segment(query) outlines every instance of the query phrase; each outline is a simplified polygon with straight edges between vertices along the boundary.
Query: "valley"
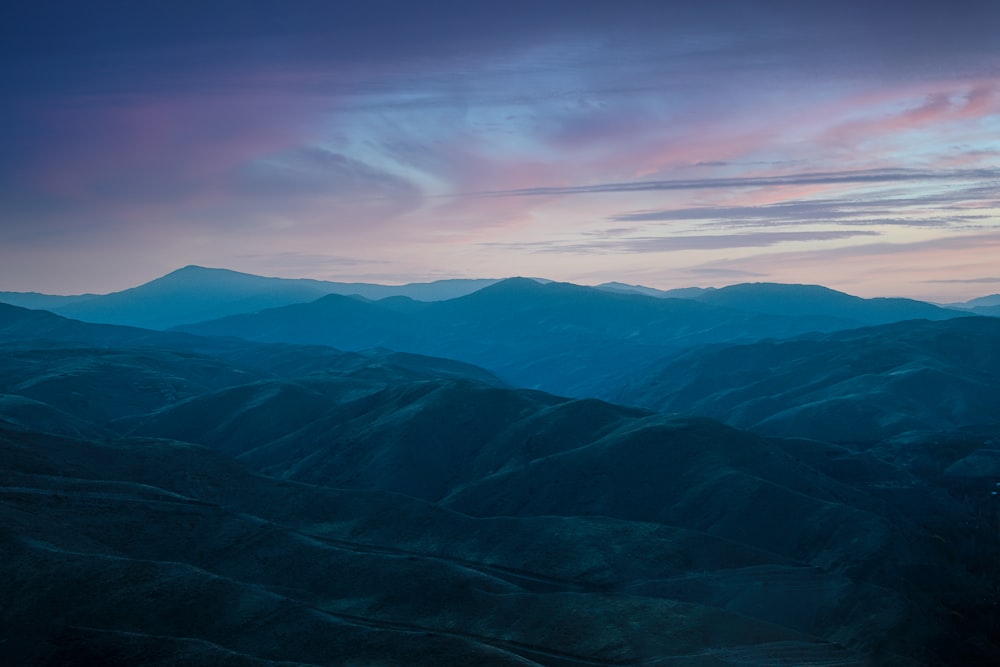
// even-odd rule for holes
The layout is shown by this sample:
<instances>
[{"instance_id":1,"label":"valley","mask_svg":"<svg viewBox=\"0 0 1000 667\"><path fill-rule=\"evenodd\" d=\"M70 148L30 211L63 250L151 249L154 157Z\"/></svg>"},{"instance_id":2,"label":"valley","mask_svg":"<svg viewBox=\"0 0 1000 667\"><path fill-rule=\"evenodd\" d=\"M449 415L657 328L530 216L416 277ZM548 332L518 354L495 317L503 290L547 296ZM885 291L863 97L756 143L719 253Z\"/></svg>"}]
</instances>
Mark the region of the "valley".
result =
<instances>
[{"instance_id":1,"label":"valley","mask_svg":"<svg viewBox=\"0 0 1000 667\"><path fill-rule=\"evenodd\" d=\"M1000 657L999 505L993 492L1000 481L999 320L915 303L889 306L802 289L799 302L773 287L736 310L717 289L714 303L521 280L501 281L456 299L371 301L340 295L166 331L76 320L0 303L0 598L0 652L10 664L395 665L875 665L986 664ZM937 319L894 320L911 307ZM536 387L566 387L565 396Z\"/></svg>"}]
</instances>

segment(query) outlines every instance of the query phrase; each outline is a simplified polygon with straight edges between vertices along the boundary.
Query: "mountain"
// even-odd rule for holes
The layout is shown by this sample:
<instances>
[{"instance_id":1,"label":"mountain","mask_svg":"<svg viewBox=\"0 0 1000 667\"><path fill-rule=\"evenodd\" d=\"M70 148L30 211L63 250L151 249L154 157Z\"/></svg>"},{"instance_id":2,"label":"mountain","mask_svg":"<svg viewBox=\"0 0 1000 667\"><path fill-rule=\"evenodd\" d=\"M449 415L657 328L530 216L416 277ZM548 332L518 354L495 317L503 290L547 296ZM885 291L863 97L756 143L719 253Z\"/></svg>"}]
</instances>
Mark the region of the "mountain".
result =
<instances>
[{"instance_id":1,"label":"mountain","mask_svg":"<svg viewBox=\"0 0 1000 667\"><path fill-rule=\"evenodd\" d=\"M735 299L741 304L749 303L759 310L787 310L786 314L704 303L707 294L726 293L726 302L744 289L707 291L698 299L659 298L552 282L543 284L529 279L513 277L463 297L428 304L420 308L401 308L334 295L308 303L178 327L179 331L218 336L241 336L254 340L330 345L347 350L377 346L457 359L490 369L512 384L575 396L613 397L619 387L653 360L696 344L745 341L854 327L861 317L872 319L909 316L918 312L943 317L961 314L925 304L861 299L821 288L790 286L748 287L762 298ZM837 306L824 305L823 298Z\"/></svg>"},{"instance_id":2,"label":"mountain","mask_svg":"<svg viewBox=\"0 0 1000 667\"><path fill-rule=\"evenodd\" d=\"M69 403L81 406L81 414L90 412L90 418L116 400L111 389L121 386L123 402L162 401L167 397L179 398L222 387L281 376L317 374L333 377L350 377L380 386L392 381L437 378L463 378L498 387L503 384L493 373L463 362L380 349L346 353L326 346L251 343L238 339L206 338L183 333L153 331L130 327L79 322L44 311L34 311L0 303L0 343L5 353L0 359L0 390L46 401L65 409ZM130 413L112 408L117 416ZM115 379L106 389L101 383Z\"/></svg>"},{"instance_id":3,"label":"mountain","mask_svg":"<svg viewBox=\"0 0 1000 667\"><path fill-rule=\"evenodd\" d=\"M938 320L961 316L965 313L920 301L900 298L879 298L865 299L840 292L818 285L795 285L771 283L745 283L702 292L692 297L700 302L758 313L779 316L822 317L842 322L842 329L856 326L882 324L913 319Z\"/></svg>"},{"instance_id":4,"label":"mountain","mask_svg":"<svg viewBox=\"0 0 1000 667\"><path fill-rule=\"evenodd\" d=\"M12 305L30 309L49 310L51 311L71 304L88 300L100 296L93 294L86 294L73 296L51 295L34 292L0 292L0 303Z\"/></svg>"},{"instance_id":5,"label":"mountain","mask_svg":"<svg viewBox=\"0 0 1000 667\"><path fill-rule=\"evenodd\" d=\"M68 296L7 292L0 293L0 302L35 309L44 309L82 321L162 329L295 304L310 302L329 294L360 297L369 301L381 301L386 308L418 310L421 303L456 299L502 281L494 279L456 279L394 286L363 283L343 283L303 279L268 278L229 270L187 266L140 286L109 294ZM955 316L954 310L907 299L863 299L818 286L763 283L744 284L721 288L688 288L662 290L616 282L600 284L594 289L615 294L636 294L664 299L691 299L710 304L760 313L810 320L813 329L826 330L920 318L941 319ZM988 308L996 305L987 297L954 306L960 309ZM542 279L531 279L542 284L550 282ZM995 314L984 309L977 314Z\"/></svg>"},{"instance_id":6,"label":"mountain","mask_svg":"<svg viewBox=\"0 0 1000 667\"><path fill-rule=\"evenodd\" d=\"M511 384L575 396L608 397L636 371L655 359L692 345L710 342L731 342L792 335L808 331L844 328L844 321L822 315L781 316L717 306L690 299L657 298L638 294L618 293L564 283L542 283L526 278L510 278L460 298L426 304L420 308L401 308L332 294L312 302L178 327L178 331L214 336L240 336L253 340L327 345L356 350L374 346L457 359L492 370Z\"/></svg>"},{"instance_id":7,"label":"mountain","mask_svg":"<svg viewBox=\"0 0 1000 667\"><path fill-rule=\"evenodd\" d=\"M1000 306L1000 293L986 296L973 299L965 302L948 304L946 306L953 308L966 309L970 310L985 307L993 307Z\"/></svg>"},{"instance_id":8,"label":"mountain","mask_svg":"<svg viewBox=\"0 0 1000 667\"><path fill-rule=\"evenodd\" d=\"M743 283L720 288L688 288L660 290L642 286L614 282L598 285L597 289L622 293L635 293L662 298L685 298L720 306L771 315L828 318L826 329L888 323L910 319L943 319L959 316L956 310L971 310L977 307L998 305L986 297L964 304L951 304L940 306L916 300L899 298L883 298L865 299L817 285L805 285L770 283Z\"/></svg>"},{"instance_id":9,"label":"mountain","mask_svg":"<svg viewBox=\"0 0 1000 667\"><path fill-rule=\"evenodd\" d=\"M1000 321L994 318L967 317L935 322L920 320L779 341L763 341L744 345L696 347L651 368L615 397L619 401L669 412L687 412L714 417L733 425L766 433L842 441L874 441L914 430L946 430L982 423L1000 424L1000 354Z\"/></svg>"},{"instance_id":10,"label":"mountain","mask_svg":"<svg viewBox=\"0 0 1000 667\"><path fill-rule=\"evenodd\" d=\"M640 285L634 285L617 282L607 282L595 286L595 288L607 291L623 293L634 293L661 298L694 298L706 291L709 291L715 288L704 288L692 287L667 290L661 290Z\"/></svg>"},{"instance_id":11,"label":"mountain","mask_svg":"<svg viewBox=\"0 0 1000 667\"><path fill-rule=\"evenodd\" d=\"M996 317L1000 317L1000 305L994 305L990 306L978 306L971 309L972 313L978 315Z\"/></svg>"},{"instance_id":12,"label":"mountain","mask_svg":"<svg viewBox=\"0 0 1000 667\"><path fill-rule=\"evenodd\" d=\"M0 301L24 307L48 309L64 316L89 322L117 324L159 329L239 313L255 312L263 309L314 300L327 294L356 294L373 300L400 295L422 300L435 300L460 296L496 282L488 279L470 280L446 280L397 286L391 286L362 283L341 283L303 279L269 278L222 269L188 266L137 287L104 295L57 296L28 293L0 293Z\"/></svg>"},{"instance_id":13,"label":"mountain","mask_svg":"<svg viewBox=\"0 0 1000 667\"><path fill-rule=\"evenodd\" d=\"M864 652L842 648L841 641L882 643L872 649L893 660L892 644L874 633L892 628L899 610L886 611L891 598L871 585L834 573L825 581L814 569L696 531L588 517L472 518L396 494L332 489L264 478L207 449L161 440L122 439L111 444L36 434L0 426L0 528L0 593L4 598L0 638L8 664L173 664L282 665L328 664L331 656L361 664L450 665L679 664L669 656L706 653L731 662L805 660L812 664L861 664ZM823 609L836 609L853 627L831 642L810 632L830 631ZM815 591L794 610L774 608L775 601L801 588ZM918 629L929 629L923 614L906 619ZM758 581L770 582L769 593L757 595ZM894 664L914 664L896 656Z\"/></svg>"},{"instance_id":14,"label":"mountain","mask_svg":"<svg viewBox=\"0 0 1000 667\"><path fill-rule=\"evenodd\" d=\"M8 664L147 664L310 665L330 662L397 665L854 665L989 664L997 661L997 538L992 479L978 473L1000 439L999 429L955 432L926 439L888 439L865 447L757 435L713 421L488 384L465 364L390 352L344 353L329 348L214 340L179 334L79 323L47 313L5 307L0 337L0 656ZM516 282L471 303L481 312L517 313L527 294L547 286ZM573 308L608 295L556 285L563 323ZM627 316L634 298L614 302ZM959 344L968 357L985 350Z\"/></svg>"}]
</instances>

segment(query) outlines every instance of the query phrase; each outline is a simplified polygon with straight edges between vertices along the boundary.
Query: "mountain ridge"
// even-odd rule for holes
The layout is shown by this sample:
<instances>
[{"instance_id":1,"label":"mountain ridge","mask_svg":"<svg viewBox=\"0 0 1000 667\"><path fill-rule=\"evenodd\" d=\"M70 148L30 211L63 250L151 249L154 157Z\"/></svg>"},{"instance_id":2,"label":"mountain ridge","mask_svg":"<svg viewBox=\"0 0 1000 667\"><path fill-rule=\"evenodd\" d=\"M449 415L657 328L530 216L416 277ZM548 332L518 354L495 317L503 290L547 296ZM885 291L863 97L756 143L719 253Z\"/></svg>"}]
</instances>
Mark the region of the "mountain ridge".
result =
<instances>
[{"instance_id":1,"label":"mountain ridge","mask_svg":"<svg viewBox=\"0 0 1000 667\"><path fill-rule=\"evenodd\" d=\"M690 346L710 342L740 342L856 327L860 320L838 317L843 309L817 308L808 313L777 314L704 302L699 299L662 298L638 293L607 291L569 283L541 282L527 278L508 278L461 297L426 304L417 308L390 308L380 302L363 302L332 294L315 301L177 327L176 331L215 336L240 336L261 341L332 345L345 350L378 346L436 356L451 357L489 369L512 384L576 396L608 398L623 381L652 360ZM877 320L882 304L830 291L838 301L845 301ZM918 303L917 312L924 315L928 309L941 318L967 315ZM913 314L893 307L895 318ZM781 289L801 294L802 290L792 286Z\"/></svg>"},{"instance_id":2,"label":"mountain ridge","mask_svg":"<svg viewBox=\"0 0 1000 667\"><path fill-rule=\"evenodd\" d=\"M102 295L53 296L28 293L0 293L0 301L23 306L46 306L58 314L90 322L128 325L156 329L164 329L180 324L231 314L254 312L262 309L310 301L331 293L378 298L400 295L430 299L455 297L496 281L491 279L457 279L393 286L364 283L341 283L302 278L294 279L265 277L230 270L189 265L135 287Z\"/></svg>"},{"instance_id":3,"label":"mountain ridge","mask_svg":"<svg viewBox=\"0 0 1000 667\"><path fill-rule=\"evenodd\" d=\"M357 295L373 301L402 295L420 302L434 302L461 297L506 279L450 279L400 285L336 282L312 279L267 277L225 269L188 265L138 286L107 294L51 295L29 292L0 292L0 301L24 307L47 309L73 318L96 323L111 323L161 329L190 324L229 315L252 313L264 309L312 301L326 294ZM591 288L609 293L638 294L659 298L681 298L747 308L750 303L744 294L734 298L734 293L749 289L759 292L767 286L782 287L781 283L743 283L720 288L681 288L664 290L612 281ZM889 299L880 303L881 310L908 308L908 312L888 316L895 319L935 316L936 311L915 300ZM869 303L867 317L861 303L872 302L852 296L855 316L827 313L851 320L855 325L882 323L887 317L871 319L876 307ZM981 309L979 314L996 315L992 297L982 297L963 304L949 304L941 308ZM784 285L786 292L811 288L807 285ZM541 278L530 278L539 283L554 282ZM774 312L773 306L760 312ZM788 316L802 313L784 312Z\"/></svg>"}]
</instances>

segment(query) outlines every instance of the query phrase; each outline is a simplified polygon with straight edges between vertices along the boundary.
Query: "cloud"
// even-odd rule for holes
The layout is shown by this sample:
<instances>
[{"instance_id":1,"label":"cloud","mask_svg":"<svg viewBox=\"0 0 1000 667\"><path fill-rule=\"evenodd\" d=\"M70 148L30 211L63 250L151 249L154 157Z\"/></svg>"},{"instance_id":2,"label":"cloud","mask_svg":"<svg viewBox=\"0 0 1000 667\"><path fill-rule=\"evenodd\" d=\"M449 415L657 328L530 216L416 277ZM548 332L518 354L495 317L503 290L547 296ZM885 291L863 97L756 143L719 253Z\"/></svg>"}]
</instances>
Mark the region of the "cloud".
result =
<instances>
[{"instance_id":1,"label":"cloud","mask_svg":"<svg viewBox=\"0 0 1000 667\"><path fill-rule=\"evenodd\" d=\"M608 219L614 222L682 222L710 226L715 229L734 229L758 227L796 226L823 223L857 226L897 226L921 228L944 228L992 224L996 220L987 210L996 207L997 189L992 184L967 188L950 188L942 192L920 193L904 196L884 191L834 198L798 199L762 205L736 205L685 207L667 209L634 211L612 215Z\"/></svg>"},{"instance_id":2,"label":"cloud","mask_svg":"<svg viewBox=\"0 0 1000 667\"><path fill-rule=\"evenodd\" d=\"M788 242L807 242L840 240L863 236L880 236L879 232L858 230L842 231L810 231L760 232L726 235L682 235L667 237L651 237L611 238L598 241L571 242L485 243L481 245L517 250L532 250L538 252L561 253L592 253L596 252L639 253L667 252L689 250L712 250L736 248L766 247Z\"/></svg>"},{"instance_id":3,"label":"cloud","mask_svg":"<svg viewBox=\"0 0 1000 667\"><path fill-rule=\"evenodd\" d=\"M327 254L290 251L285 252L253 253L235 255L236 258L256 264L260 263L275 267L280 267L286 270L291 269L297 269L309 272L343 266L358 266L380 264L390 264L387 260L369 259Z\"/></svg>"},{"instance_id":4,"label":"cloud","mask_svg":"<svg viewBox=\"0 0 1000 667\"><path fill-rule=\"evenodd\" d=\"M438 267L463 266L482 240L530 239L539 245L509 244L510 250L554 248L564 257L536 256L547 267L570 266L574 242L581 253L637 253L679 248L726 249L863 237L857 229L883 225L886 240L911 238L906 227L945 228L979 225L997 201L996 132L999 3L964 1L961 9L924 1L902 13L896 5L849 0L834 4L773 0L688 3L512 0L506 3L295 2L219 0L193 10L179 3L98 0L52 12L52 1L13 5L0 24L0 203L0 232L9 254L38 250L22 268L45 278L44 248L103 253L93 266L116 266L116 256L156 254L169 266L271 251L301 254L302 267L324 272L325 260L308 258L318 247L342 256L393 258ZM651 223L682 221L686 234L663 239ZM902 190L880 204L854 192ZM824 221L827 238L794 225ZM599 269L627 273L634 259ZM522 259L514 253L497 260L514 267ZM723 235L725 229L761 232Z\"/></svg>"},{"instance_id":5,"label":"cloud","mask_svg":"<svg viewBox=\"0 0 1000 667\"><path fill-rule=\"evenodd\" d=\"M933 279L921 281L928 283L964 284L989 283L1000 283L1000 277L976 277L978 278L960 279Z\"/></svg>"},{"instance_id":6,"label":"cloud","mask_svg":"<svg viewBox=\"0 0 1000 667\"><path fill-rule=\"evenodd\" d=\"M234 174L233 185L236 194L242 197L323 197L333 196L357 199L407 200L415 203L421 196L419 188L404 178L342 154L320 148L306 147L263 156L238 166Z\"/></svg>"},{"instance_id":7,"label":"cloud","mask_svg":"<svg viewBox=\"0 0 1000 667\"><path fill-rule=\"evenodd\" d=\"M765 277L767 273L735 269L730 269L710 267L696 267L684 270L684 272L701 276L714 277L724 279Z\"/></svg>"},{"instance_id":8,"label":"cloud","mask_svg":"<svg viewBox=\"0 0 1000 667\"><path fill-rule=\"evenodd\" d=\"M804 173L773 176L636 181L560 187L539 187L476 193L466 193L470 196L507 197L593 194L598 193L629 193L651 191L722 189L815 185L870 184L928 181L960 181L992 179L1000 178L1000 169L974 169L943 171L908 169L874 169L849 171Z\"/></svg>"}]
</instances>

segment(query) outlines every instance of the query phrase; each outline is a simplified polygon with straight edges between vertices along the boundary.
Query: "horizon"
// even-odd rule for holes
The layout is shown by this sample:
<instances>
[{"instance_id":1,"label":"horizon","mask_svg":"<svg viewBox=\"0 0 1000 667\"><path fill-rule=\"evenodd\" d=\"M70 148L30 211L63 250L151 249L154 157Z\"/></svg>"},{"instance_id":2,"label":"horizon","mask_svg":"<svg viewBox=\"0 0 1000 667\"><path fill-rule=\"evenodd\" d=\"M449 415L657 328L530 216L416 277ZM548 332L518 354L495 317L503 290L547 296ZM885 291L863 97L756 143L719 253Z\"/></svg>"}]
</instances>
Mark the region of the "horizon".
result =
<instances>
[{"instance_id":1,"label":"horizon","mask_svg":"<svg viewBox=\"0 0 1000 667\"><path fill-rule=\"evenodd\" d=\"M793 286L806 286L821 287L863 298L897 298L912 299L942 306L964 303L975 299L995 295L991 293L977 294L966 298L949 301L936 301L901 295L885 294L862 295L844 291L819 283L780 283L773 281L741 281L716 285L685 285L668 288L661 288L649 285L611 280L598 283L578 283L570 281L555 280L544 276L509 275L501 277L439 278L431 280L417 280L409 282L389 282L379 283L370 281L336 280L319 280L323 282L346 284L350 283L395 286L464 280L475 281L479 280L499 282L515 279L527 279L547 283L571 284L583 287L597 288L603 285L614 284L639 288L650 288L663 291L678 289L721 289L738 285L775 284ZM209 271L223 271L262 278L286 280L318 280L310 277L296 276L262 275L221 267L216 267L188 264L143 282L107 292L91 292L61 293L41 292L37 290L6 290L0 289L0 293L32 293L55 296L102 296L139 287L189 269L201 269Z\"/></svg>"},{"instance_id":2,"label":"horizon","mask_svg":"<svg viewBox=\"0 0 1000 667\"><path fill-rule=\"evenodd\" d=\"M724 0L707 5L627 1L619 4L555 1L472 7L448 1L423 8L400 2L334 3L219 2L211 6L95 0L84 7L54 11L46 1L9 9L0 29L4 94L0 117L0 291L101 295L140 285L186 265L218 266L256 275L384 284L521 275L586 285L619 282L664 290L758 282L818 284L861 297L896 296L950 304L1000 292L1000 75L1000 4L970 0L955 4L848 1L827 7L773 0L752 3Z\"/></svg>"}]
</instances>

